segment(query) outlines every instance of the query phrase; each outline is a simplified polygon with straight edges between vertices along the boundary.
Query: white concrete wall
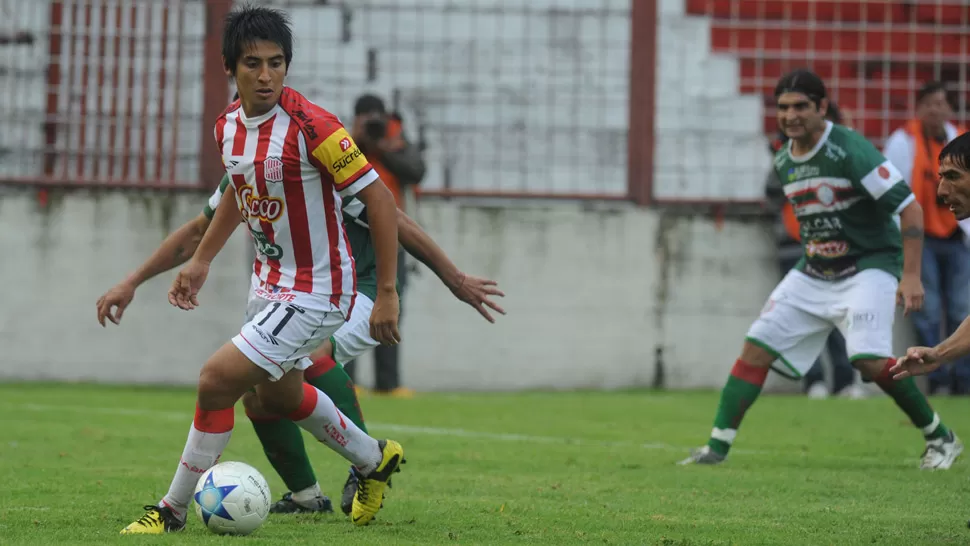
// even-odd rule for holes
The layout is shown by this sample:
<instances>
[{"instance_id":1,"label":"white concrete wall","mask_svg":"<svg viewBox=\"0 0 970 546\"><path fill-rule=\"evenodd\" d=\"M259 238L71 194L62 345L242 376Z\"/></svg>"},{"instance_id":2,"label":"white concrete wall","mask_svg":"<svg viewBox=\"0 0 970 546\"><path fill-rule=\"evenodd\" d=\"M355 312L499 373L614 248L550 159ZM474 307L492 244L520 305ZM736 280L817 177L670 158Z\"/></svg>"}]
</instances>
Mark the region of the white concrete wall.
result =
<instances>
[{"instance_id":1,"label":"white concrete wall","mask_svg":"<svg viewBox=\"0 0 970 546\"><path fill-rule=\"evenodd\" d=\"M589 211L565 204L489 208L426 200L415 213L421 223L464 270L498 279L507 296L503 304L510 313L491 326L458 301L425 268L414 281L404 300L403 380L409 385L422 390L479 390L541 388L615 388L649 386L655 373L655 347L663 347L669 388L720 387L740 348L741 338L777 279L768 232L760 225L728 222L720 231L708 219L671 217L625 207ZM198 213L205 196L167 196L112 193L54 197L50 210L39 210L31 192L17 190L0 195L0 242L6 253L0 264L0 283L4 287L0 315L0 379L58 379L148 383L192 383L206 357L239 328L247 289L249 241L240 230L215 262L197 311L183 312L168 305L165 294L174 273L165 274L141 287L121 326L102 329L95 321L95 300L142 261L169 231Z\"/></svg>"}]
</instances>

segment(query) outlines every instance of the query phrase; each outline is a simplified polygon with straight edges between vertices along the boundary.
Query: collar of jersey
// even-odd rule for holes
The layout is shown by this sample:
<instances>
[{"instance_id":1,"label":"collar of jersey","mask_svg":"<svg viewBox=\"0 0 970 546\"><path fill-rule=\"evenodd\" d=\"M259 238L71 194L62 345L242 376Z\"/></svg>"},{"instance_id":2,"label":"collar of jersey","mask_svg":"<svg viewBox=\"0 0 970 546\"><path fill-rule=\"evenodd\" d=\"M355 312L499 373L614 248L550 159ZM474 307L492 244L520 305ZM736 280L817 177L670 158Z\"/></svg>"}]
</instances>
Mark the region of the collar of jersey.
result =
<instances>
[{"instance_id":1,"label":"collar of jersey","mask_svg":"<svg viewBox=\"0 0 970 546\"><path fill-rule=\"evenodd\" d=\"M249 128L253 128L257 127L277 114L280 108L279 104L276 104L271 110L262 115L250 118L247 118L241 106L238 111L239 113L239 119L242 121L243 125Z\"/></svg>"},{"instance_id":2,"label":"collar of jersey","mask_svg":"<svg viewBox=\"0 0 970 546\"><path fill-rule=\"evenodd\" d=\"M798 157L794 157L791 152L791 148L793 144L792 140L789 139L787 146L787 153L790 160L796 163L803 163L812 159L826 142L830 135L834 126L834 124L830 121L826 120L826 128L818 142L808 154Z\"/></svg>"}]
</instances>

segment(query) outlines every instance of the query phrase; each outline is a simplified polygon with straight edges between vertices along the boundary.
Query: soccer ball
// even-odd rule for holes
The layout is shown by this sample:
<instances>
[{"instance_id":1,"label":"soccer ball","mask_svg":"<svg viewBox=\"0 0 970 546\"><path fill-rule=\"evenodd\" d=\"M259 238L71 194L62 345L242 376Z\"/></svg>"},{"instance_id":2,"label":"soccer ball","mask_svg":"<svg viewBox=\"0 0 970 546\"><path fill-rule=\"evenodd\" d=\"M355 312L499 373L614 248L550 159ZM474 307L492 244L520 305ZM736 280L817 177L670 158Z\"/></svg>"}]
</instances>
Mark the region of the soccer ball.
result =
<instances>
[{"instance_id":1,"label":"soccer ball","mask_svg":"<svg viewBox=\"0 0 970 546\"><path fill-rule=\"evenodd\" d=\"M227 461L215 465L201 476L196 486L194 496L196 512L210 531L217 534L248 535L260 527L267 518L269 513L271 496L269 487L264 477L254 468L242 462Z\"/></svg>"}]
</instances>

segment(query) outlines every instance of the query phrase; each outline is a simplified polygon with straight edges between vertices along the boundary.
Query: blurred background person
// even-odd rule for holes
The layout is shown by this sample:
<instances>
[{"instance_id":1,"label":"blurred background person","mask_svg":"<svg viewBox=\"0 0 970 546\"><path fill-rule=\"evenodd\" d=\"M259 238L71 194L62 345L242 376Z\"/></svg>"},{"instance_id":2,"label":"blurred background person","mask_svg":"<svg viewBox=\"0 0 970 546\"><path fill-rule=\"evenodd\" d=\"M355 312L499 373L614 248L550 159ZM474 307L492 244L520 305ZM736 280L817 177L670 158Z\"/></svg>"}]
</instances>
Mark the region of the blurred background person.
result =
<instances>
[{"instance_id":1,"label":"blurred background person","mask_svg":"<svg viewBox=\"0 0 970 546\"><path fill-rule=\"evenodd\" d=\"M951 123L953 111L948 99L944 84L940 82L928 82L921 87L916 96L916 116L891 134L885 144L884 154L905 176L924 212L924 239L921 275L925 293L923 309L913 313L912 317L920 345L935 346L944 338L952 334L970 312L970 249L967 245L967 236L949 208L936 194L939 183L938 156L944 145L965 131ZM970 394L970 359L963 358L955 362L953 366L939 369L928 375L930 394L945 391L961 395Z\"/></svg>"},{"instance_id":2,"label":"blurred background person","mask_svg":"<svg viewBox=\"0 0 970 546\"><path fill-rule=\"evenodd\" d=\"M382 99L374 94L363 94L356 100L351 131L355 141L394 196L399 209L406 210L406 192L421 182L425 175L426 165L419 148L405 139L402 116L396 112L388 112ZM402 386L400 378L399 345L381 346L374 348L375 372L374 393L398 396L411 396L413 391ZM401 299L402 319L403 315L404 294L407 283L409 255L399 246L398 261L398 292ZM355 362L343 363L348 374L356 381Z\"/></svg>"}]
</instances>

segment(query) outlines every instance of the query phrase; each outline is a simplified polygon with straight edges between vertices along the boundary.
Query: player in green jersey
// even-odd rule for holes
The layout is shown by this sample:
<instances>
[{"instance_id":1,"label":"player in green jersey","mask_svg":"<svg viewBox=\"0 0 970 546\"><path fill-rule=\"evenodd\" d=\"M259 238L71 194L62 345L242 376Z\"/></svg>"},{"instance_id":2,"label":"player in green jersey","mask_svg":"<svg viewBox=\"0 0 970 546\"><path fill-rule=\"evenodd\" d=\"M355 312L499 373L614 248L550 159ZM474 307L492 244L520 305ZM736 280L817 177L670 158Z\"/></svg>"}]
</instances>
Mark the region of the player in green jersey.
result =
<instances>
[{"instance_id":1,"label":"player in green jersey","mask_svg":"<svg viewBox=\"0 0 970 546\"><path fill-rule=\"evenodd\" d=\"M328 395L341 413L366 431L352 380L339 364L359 356L378 344L370 335L369 320L376 294L376 258L370 240L366 209L361 201L351 197L342 203L346 231L356 265L357 297L350 319L327 341L311 354L305 368L305 380ZM268 459L290 490L270 510L275 513L332 512L332 501L322 493L305 450L301 429L293 422L265 412L253 392L242 397L244 405ZM98 319L103 327L109 321L118 324L140 285L154 276L174 268L188 260L206 232L229 181L225 176L201 213L169 235L141 267L103 295L97 302ZM466 274L458 269L439 246L407 215L398 210L398 231L400 243L413 256L427 265L453 293L456 298L472 306L489 322L494 322L488 308L504 315L504 310L492 300L493 296L504 296L494 281ZM356 488L357 474L352 469L345 484L341 502L342 511L349 514Z\"/></svg>"},{"instance_id":2,"label":"player in green jersey","mask_svg":"<svg viewBox=\"0 0 970 546\"><path fill-rule=\"evenodd\" d=\"M862 135L824 119L828 102L823 81L811 71L799 70L782 77L775 90L779 127L791 140L774 157L774 167L799 221L804 256L775 288L760 315L750 327L741 352L724 386L708 444L694 451L682 463L718 464L725 460L744 415L758 397L770 368L790 378L799 378L814 364L832 328L838 328L845 337L850 360L868 381L873 381L888 394L923 434L926 444L919 466L924 469L947 469L964 448L955 434L944 425L912 380L892 381L892 330L897 302L907 313L922 306L923 291L920 279L922 236L922 212L901 173Z\"/></svg>"}]
</instances>

